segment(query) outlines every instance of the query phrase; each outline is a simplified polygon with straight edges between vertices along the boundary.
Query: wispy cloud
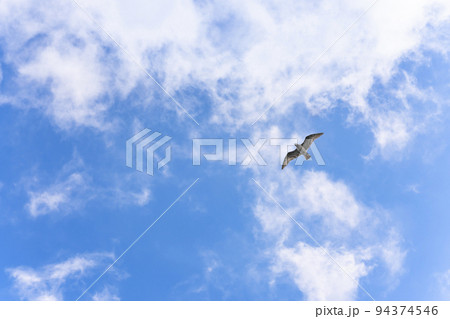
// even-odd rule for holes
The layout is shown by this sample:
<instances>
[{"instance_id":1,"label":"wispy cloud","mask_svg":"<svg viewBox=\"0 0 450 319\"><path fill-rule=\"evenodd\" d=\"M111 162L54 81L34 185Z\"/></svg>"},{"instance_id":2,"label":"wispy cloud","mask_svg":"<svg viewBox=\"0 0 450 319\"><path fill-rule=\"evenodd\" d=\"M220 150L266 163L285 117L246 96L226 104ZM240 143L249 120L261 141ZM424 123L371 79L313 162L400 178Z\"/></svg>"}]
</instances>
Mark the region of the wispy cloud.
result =
<instances>
[{"instance_id":1,"label":"wispy cloud","mask_svg":"<svg viewBox=\"0 0 450 319\"><path fill-rule=\"evenodd\" d=\"M77 207L78 198L86 189L86 182L83 176L79 173L73 173L62 181L56 182L48 187L37 191L29 191L29 202L25 205L31 216L35 217L52 213L61 212L59 211L70 212Z\"/></svg>"},{"instance_id":2,"label":"wispy cloud","mask_svg":"<svg viewBox=\"0 0 450 319\"><path fill-rule=\"evenodd\" d=\"M420 192L420 188L418 184L409 184L408 186L407 184L406 190L410 192L412 192L416 194L419 194Z\"/></svg>"},{"instance_id":3,"label":"wispy cloud","mask_svg":"<svg viewBox=\"0 0 450 319\"><path fill-rule=\"evenodd\" d=\"M208 300L215 299L226 300L229 298L235 298L233 295L233 290L238 282L244 279L236 268L225 263L220 256L216 252L208 250L204 250L199 253L204 265L200 272L180 282L174 287L174 291L179 295L187 295L189 299L193 296L198 300ZM246 270L240 269L240 271L246 272Z\"/></svg>"},{"instance_id":4,"label":"wispy cloud","mask_svg":"<svg viewBox=\"0 0 450 319\"><path fill-rule=\"evenodd\" d=\"M6 270L12 279L15 292L19 295L20 299L29 300L64 300L64 292L69 282L73 283L82 278L91 270L101 265L106 265L104 264L115 257L111 254L107 253L92 253L90 254L84 254L69 258L59 263L51 264L36 268L27 267L23 266L12 268ZM103 292L100 292L98 296L101 296Z\"/></svg>"},{"instance_id":5,"label":"wispy cloud","mask_svg":"<svg viewBox=\"0 0 450 319\"><path fill-rule=\"evenodd\" d=\"M92 298L95 301L116 301L120 300L120 299L117 293L117 289L116 289L112 287L105 287L103 290L95 293Z\"/></svg>"},{"instance_id":6,"label":"wispy cloud","mask_svg":"<svg viewBox=\"0 0 450 319\"><path fill-rule=\"evenodd\" d=\"M283 245L276 250L275 263L273 269L276 273L286 272L293 280L308 300L352 300L357 299L358 286L357 282L363 277L367 275L370 269L365 262L367 258L364 253L347 250L333 252L333 257L355 281L346 276L338 266L324 253L320 247L313 247L299 241L294 247L287 247Z\"/></svg>"},{"instance_id":7,"label":"wispy cloud","mask_svg":"<svg viewBox=\"0 0 450 319\"><path fill-rule=\"evenodd\" d=\"M53 176L49 177L45 177L32 171L26 175L33 175L21 178L28 193L28 201L25 206L30 215L34 217L57 213L69 213L78 208L82 207L88 200L95 195L87 193L90 187L90 179L86 173L83 161L76 151L74 153L72 159L68 162Z\"/></svg>"},{"instance_id":8,"label":"wispy cloud","mask_svg":"<svg viewBox=\"0 0 450 319\"><path fill-rule=\"evenodd\" d=\"M326 172L308 171L302 172L300 177L292 171L284 171L282 179L264 169L256 174L261 184L283 207L291 216L304 225L308 231L331 255L337 264L319 247L307 237L303 231L280 209L274 201L255 185L255 199L253 213L261 225L261 232L271 239L267 245L267 254L273 265L272 269L276 277L286 275L290 277L307 300L352 300L366 297L363 291L359 292L358 283L376 267L386 269L388 274L383 280L389 277L391 284L401 274L406 253L397 230L384 219L386 212L375 207L370 207L358 200L350 188L342 181L335 181Z\"/></svg>"},{"instance_id":9,"label":"wispy cloud","mask_svg":"<svg viewBox=\"0 0 450 319\"><path fill-rule=\"evenodd\" d=\"M182 0L169 3L142 1L79 1L84 8L172 92L177 92L181 100L190 100L183 93L185 88L200 88L212 99L207 121L220 124L225 132L246 127L303 72L306 68L372 1L344 1L338 3L301 1L247 1L209 2ZM298 82L256 126L257 131L270 123L273 129L268 136L282 136L278 125L295 114L323 115L339 106L347 109L349 124L366 126L373 135L372 151L367 158L389 158L389 152L399 154L432 124L439 113L439 102L429 89L420 88L413 76L401 70L401 62L411 58L417 65L428 62L423 54L428 50L446 55L449 51L448 39L450 4L446 0L381 1ZM4 61L15 71L10 82L16 84L12 94L1 98L20 108L37 108L59 127L66 130L81 126L107 131L116 115L110 108L119 104L144 82L145 75L76 6L57 1L5 0L0 9L0 36ZM340 180L325 172L305 171L300 178L287 171L283 180L271 172L259 173L255 170L254 174L293 216L306 223L318 239L358 282L376 267L383 267L393 278L401 273L406 252L397 230L383 219L378 207L363 202L345 180ZM251 208L263 234L274 241L267 248L276 276L289 276L307 299L356 299L359 295L355 284L339 275L339 269L323 256L273 203L256 189ZM25 208L33 217L70 211L83 205L91 181L81 167L65 170L48 182L31 184ZM67 271L58 271L56 265L45 266L41 269L15 268L9 271L25 299L59 299L63 298L62 285L67 279L93 267L87 257L61 265ZM144 206L151 199L151 189L143 183L128 187L121 175L116 183L97 191L118 202ZM106 288L95 297L114 299L115 292ZM211 274L220 266L212 264ZM387 98L374 101L374 95ZM192 112L203 112L198 105Z\"/></svg>"},{"instance_id":10,"label":"wispy cloud","mask_svg":"<svg viewBox=\"0 0 450 319\"><path fill-rule=\"evenodd\" d=\"M436 282L436 287L438 287L439 293L440 294L442 299L447 301L450 297L450 269L446 271L441 273L440 273L435 276L437 283Z\"/></svg>"},{"instance_id":11,"label":"wispy cloud","mask_svg":"<svg viewBox=\"0 0 450 319\"><path fill-rule=\"evenodd\" d=\"M100 175L98 180L94 182L91 175L88 174L89 169L78 154L75 151L72 159L68 162L53 176L43 176L43 174L32 172L22 179L28 194L28 201L24 207L32 217L37 217L52 214L59 214L63 215L84 207L89 201L100 200L122 206L144 206L151 200L152 194L146 175L126 174L120 175L108 172L106 176Z\"/></svg>"},{"instance_id":12,"label":"wispy cloud","mask_svg":"<svg viewBox=\"0 0 450 319\"><path fill-rule=\"evenodd\" d=\"M109 180L108 185L103 189L96 190L101 194L102 197L109 199L107 200L121 206L128 206L132 205L143 206L147 204L152 198L152 193L147 176L143 174L141 175L137 175L133 173L128 174L118 175L111 173L111 180Z\"/></svg>"},{"instance_id":13,"label":"wispy cloud","mask_svg":"<svg viewBox=\"0 0 450 319\"><path fill-rule=\"evenodd\" d=\"M441 120L443 101L437 96L432 87L423 88L419 88L418 81L413 75L403 71L401 74L401 80L397 83L390 82L385 85L388 87L394 87L382 93L377 91L372 93L373 100L371 104L372 107L365 115L370 123L371 130L374 136L374 144L371 152L365 159L372 159L378 155L385 159L396 160L400 160L404 159L407 147L411 145L413 140L418 136L426 133L429 137L434 131L432 123L439 123Z\"/></svg>"},{"instance_id":14,"label":"wispy cloud","mask_svg":"<svg viewBox=\"0 0 450 319\"><path fill-rule=\"evenodd\" d=\"M44 111L60 126L69 128L74 125L81 125L104 129L108 127L103 120L104 113L108 107L100 100L107 90L107 79L102 73L106 71L97 63L98 55L98 48L88 44L80 48L72 44L65 44L64 39L55 39L55 44L42 50L35 59L19 68L20 75L30 81L42 86L49 84L52 97L52 101Z\"/></svg>"},{"instance_id":15,"label":"wispy cloud","mask_svg":"<svg viewBox=\"0 0 450 319\"><path fill-rule=\"evenodd\" d=\"M163 85L171 92L181 92L188 87L198 87L209 92L213 103L210 121L230 127L242 127L250 123L299 76L302 72L371 2L344 1L338 4L320 2L313 5L307 1L269 2L250 1L243 5L237 1L200 3L186 0L164 5L135 0L124 5L119 1L78 1L124 48L130 52L152 73L161 77ZM450 6L446 0L422 1L380 1L322 58L261 121L279 121L294 108L316 114L335 108L338 101L350 110L349 121L369 126L374 135L375 146L382 149L389 144L404 148L417 133L409 129L420 122L420 117L413 116L413 108L378 115L377 106L371 104L370 93L375 83L384 85L398 73L399 63L410 56L422 64L421 51L426 50L448 53L448 48L439 40L446 36ZM132 61L94 24L76 7L49 0L44 10L32 1L7 1L0 12L2 37L6 40L6 60L16 66L21 82L27 87L47 88L52 97L40 106L60 127L86 126L104 129L107 125L109 99L125 97L146 77ZM412 95L412 91L404 90L403 95ZM43 100L36 95L33 100Z\"/></svg>"}]
</instances>

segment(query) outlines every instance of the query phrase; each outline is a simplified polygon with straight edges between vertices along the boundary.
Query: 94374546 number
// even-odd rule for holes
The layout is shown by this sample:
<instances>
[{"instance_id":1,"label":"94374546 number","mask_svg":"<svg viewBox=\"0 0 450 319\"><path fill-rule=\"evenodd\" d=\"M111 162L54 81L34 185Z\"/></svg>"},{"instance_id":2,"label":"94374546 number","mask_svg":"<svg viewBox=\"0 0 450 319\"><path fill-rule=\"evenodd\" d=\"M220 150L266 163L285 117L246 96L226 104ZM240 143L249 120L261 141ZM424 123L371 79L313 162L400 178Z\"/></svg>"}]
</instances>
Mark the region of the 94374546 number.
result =
<instances>
[{"instance_id":1,"label":"94374546 number","mask_svg":"<svg viewBox=\"0 0 450 319\"><path fill-rule=\"evenodd\" d=\"M376 315L390 315L394 316L401 315L399 316L406 315L438 315L438 306L425 306L427 307L419 306L389 306L383 307L378 305L375 310Z\"/></svg>"}]
</instances>

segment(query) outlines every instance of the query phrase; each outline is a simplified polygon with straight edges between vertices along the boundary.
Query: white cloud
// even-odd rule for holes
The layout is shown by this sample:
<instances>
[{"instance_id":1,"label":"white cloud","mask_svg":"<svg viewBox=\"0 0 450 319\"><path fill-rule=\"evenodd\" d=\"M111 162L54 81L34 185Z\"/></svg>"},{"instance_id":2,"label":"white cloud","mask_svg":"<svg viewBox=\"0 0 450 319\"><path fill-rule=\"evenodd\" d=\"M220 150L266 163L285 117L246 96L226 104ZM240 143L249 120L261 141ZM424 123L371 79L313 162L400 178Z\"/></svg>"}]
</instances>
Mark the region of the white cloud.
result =
<instances>
[{"instance_id":1,"label":"white cloud","mask_svg":"<svg viewBox=\"0 0 450 319\"><path fill-rule=\"evenodd\" d=\"M283 199L284 207L292 216L300 218L319 219L322 223L328 227L327 231L341 235L345 234L346 230L356 229L365 219L370 210L361 203L357 201L349 187L342 181L334 181L330 179L327 173L318 171L305 171L300 178L294 175L293 171L287 170L282 173L287 177L282 179L273 177L271 181L266 180L266 176L262 175L264 187L272 192L275 197ZM262 203L266 205L272 200L265 198Z\"/></svg>"},{"instance_id":2,"label":"white cloud","mask_svg":"<svg viewBox=\"0 0 450 319\"><path fill-rule=\"evenodd\" d=\"M133 171L132 173L119 175L113 173L109 174L107 181L108 186L104 188L97 187L97 192L109 202L114 203L114 205L127 206L131 205L144 206L152 199L152 193L151 188L149 185L149 180L147 175L143 174L137 174Z\"/></svg>"},{"instance_id":3,"label":"white cloud","mask_svg":"<svg viewBox=\"0 0 450 319\"><path fill-rule=\"evenodd\" d=\"M36 191L29 191L29 200L26 206L31 216L36 217L42 215L64 211L65 212L69 212L79 206L80 198L85 192L87 188L85 177L80 173L76 172L71 174L67 177L60 181L58 181L43 189Z\"/></svg>"},{"instance_id":4,"label":"white cloud","mask_svg":"<svg viewBox=\"0 0 450 319\"><path fill-rule=\"evenodd\" d=\"M357 298L358 282L360 278L367 275L370 269L365 263L360 253L355 253L350 251L338 252L333 252L333 258L345 271L345 272L329 258L320 247L312 247L300 241L295 247L289 248L283 246L278 249L274 269L277 273L285 271L291 276L298 287L305 295L308 300L353 300Z\"/></svg>"},{"instance_id":5,"label":"white cloud","mask_svg":"<svg viewBox=\"0 0 450 319\"><path fill-rule=\"evenodd\" d=\"M410 192L412 192L416 194L419 194L420 192L420 188L418 184L409 184L408 186L407 184L406 190Z\"/></svg>"},{"instance_id":6,"label":"white cloud","mask_svg":"<svg viewBox=\"0 0 450 319\"><path fill-rule=\"evenodd\" d=\"M369 5L371 1L342 1L338 3L298 1L279 2L273 1L248 1L244 4L239 1L199 3L187 0L163 3L135 0L125 5L119 1L80 1L81 5L120 43L173 93L192 86L207 90L213 100L211 121L234 127L249 124L315 60ZM383 87L399 72L399 62L409 57L416 59L416 63L423 63L422 52L429 49L442 53L448 53L448 46L440 40L446 37L450 12L449 1L400 0L396 1L379 1L274 107L261 121L277 121L289 114L305 109L314 115L335 107L337 100L345 102L350 111L350 119L369 126L374 135L375 147L383 151L387 144L403 149L418 132L410 129L421 122L421 116L412 116L412 110L401 110L394 106L381 114L377 112L378 106L371 105L368 96L375 82L379 81ZM59 126L67 128L77 124L105 129L109 98L124 97L146 76L109 38L76 7L49 0L46 5L29 1L7 1L0 12L2 37L7 40L6 57L16 65L25 82L31 80L50 87L53 99L43 107ZM405 89L403 99L412 93ZM170 107L177 108L170 101Z\"/></svg>"},{"instance_id":7,"label":"white cloud","mask_svg":"<svg viewBox=\"0 0 450 319\"><path fill-rule=\"evenodd\" d=\"M200 258L203 259L204 267L201 272L195 274L180 282L174 287L178 294L182 296L185 295L188 299L192 299L193 294L199 300L211 300L211 298L218 299L217 295L220 291L220 299L226 300L233 296L232 292L236 284L242 284L242 279L239 274L239 271L247 271L242 269L237 271L235 266L224 263L223 257L212 251L208 250L206 251L200 251Z\"/></svg>"},{"instance_id":8,"label":"white cloud","mask_svg":"<svg viewBox=\"0 0 450 319\"><path fill-rule=\"evenodd\" d=\"M21 90L20 97L13 102L18 106L40 107L60 128L69 129L78 126L87 126L102 130L111 129L111 122L105 120L112 97L124 97L142 74L136 72L137 67L131 66L122 70L123 63L118 63L114 52L108 55L107 50L112 47L112 43L105 44L97 34L97 30L76 7L51 0L47 1L44 6L37 6L31 1L26 0L21 2L9 1L4 3L1 11L0 36L6 39L5 51L5 60L15 66L18 72L17 85ZM44 88L48 88L52 96L42 93Z\"/></svg>"},{"instance_id":9,"label":"white cloud","mask_svg":"<svg viewBox=\"0 0 450 319\"><path fill-rule=\"evenodd\" d=\"M260 232L270 238L266 250L273 267L274 278L285 275L290 276L306 300L352 300L362 298L368 298L358 286L362 278L368 276L374 268L383 269L385 274L380 280L385 281L387 290L394 283L402 272L406 252L402 245L401 237L391 222L386 221L386 212L377 207L371 207L358 200L352 190L344 181L334 180L326 172L306 170L296 171L285 169L281 176L279 171L263 170L254 166L255 178L283 207L295 219L330 253L340 266L336 265L322 250L259 187L255 184L255 199L253 205L253 213L261 225ZM347 277L346 271L355 281Z\"/></svg>"},{"instance_id":10,"label":"white cloud","mask_svg":"<svg viewBox=\"0 0 450 319\"><path fill-rule=\"evenodd\" d=\"M150 199L150 195L151 195L150 191L148 188L144 188L140 193L133 193L131 194L134 199L135 199L135 203L140 206L142 206L148 203Z\"/></svg>"},{"instance_id":11,"label":"white cloud","mask_svg":"<svg viewBox=\"0 0 450 319\"><path fill-rule=\"evenodd\" d=\"M441 296L442 296L443 300L448 300L450 297L450 269L446 271L437 275L436 277L437 281L437 285L435 286L439 287Z\"/></svg>"},{"instance_id":12,"label":"white cloud","mask_svg":"<svg viewBox=\"0 0 450 319\"><path fill-rule=\"evenodd\" d=\"M102 291L98 292L95 293L92 298L95 301L119 301L120 299L115 290L117 290L116 289L109 287L105 287Z\"/></svg>"},{"instance_id":13,"label":"white cloud","mask_svg":"<svg viewBox=\"0 0 450 319\"><path fill-rule=\"evenodd\" d=\"M402 246L402 240L398 233L391 229L386 236L386 240L382 241L377 249L380 255L381 260L383 260L385 265L389 271L390 277L395 277L399 275L403 272L403 264L406 257L407 252ZM393 284L396 285L395 281Z\"/></svg>"},{"instance_id":14,"label":"white cloud","mask_svg":"<svg viewBox=\"0 0 450 319\"><path fill-rule=\"evenodd\" d=\"M19 68L19 73L27 79L37 82L41 85L49 84L53 97L52 101L45 110L60 126L69 127L73 124L90 126L98 128L105 129L106 125L103 120L103 116L106 106L98 100L107 90L107 80L103 72L107 72L96 62L99 58L96 45L88 44L82 48L68 44L64 44L64 39L57 39L56 44L42 50L35 59Z\"/></svg>"},{"instance_id":15,"label":"white cloud","mask_svg":"<svg viewBox=\"0 0 450 319\"><path fill-rule=\"evenodd\" d=\"M342 223L351 228L357 227L363 215L364 206L360 203L358 203L349 188L342 181L331 181L325 172L320 172L308 171L303 175L304 183L299 183L298 188L290 188L289 190L293 192L293 198L297 199L297 205L300 209L305 210L307 215L319 215L327 220L334 220L337 222Z\"/></svg>"},{"instance_id":16,"label":"white cloud","mask_svg":"<svg viewBox=\"0 0 450 319\"><path fill-rule=\"evenodd\" d=\"M410 124L411 120L408 118L408 114L392 112L387 112L389 113L381 114L375 117L374 122L374 132L376 145L382 150L386 150L389 147L393 147L396 152L403 149L409 141L411 137L409 129L412 125Z\"/></svg>"},{"instance_id":17,"label":"white cloud","mask_svg":"<svg viewBox=\"0 0 450 319\"><path fill-rule=\"evenodd\" d=\"M86 203L93 200L100 200L110 204L124 206L134 205L139 206L144 206L152 199L152 193L148 183L148 176L144 174L138 174L134 173L118 175L111 172L102 176L96 175L96 181L95 188L91 176L87 174L88 169L83 162L75 150L72 160L67 163L53 176L49 177L42 174L36 174L32 179L28 176L24 178L24 182L28 195L28 201L24 207L32 217L36 217L51 214L58 214L63 215L77 210L83 208Z\"/></svg>"},{"instance_id":18,"label":"white cloud","mask_svg":"<svg viewBox=\"0 0 450 319\"><path fill-rule=\"evenodd\" d=\"M438 123L442 114L442 105L444 104L434 91L432 87L426 88L418 88L417 80L413 75L403 72L402 81L387 92L387 96L380 98L380 102L372 102L372 108L366 115L371 124L371 129L375 138L373 147L371 153L365 158L372 159L378 154L385 159L393 159L399 160L403 159L407 146L419 135L425 133L429 135L434 131L430 129L431 123Z\"/></svg>"},{"instance_id":19,"label":"white cloud","mask_svg":"<svg viewBox=\"0 0 450 319\"><path fill-rule=\"evenodd\" d=\"M337 180L324 170L308 170L306 166L294 168L290 165L280 173L280 159L273 147L268 147L260 152L269 165L264 167L253 165L249 167L256 181L279 202L282 207L310 233L319 244L326 248L333 257L345 271L335 264L301 228L262 190L252 180L250 185L254 190L252 200L252 211L260 225L256 238L265 238L266 249L265 254L273 265L272 270L273 276L272 285L285 281L286 276L291 278L306 300L348 300L369 298L358 285L363 278L370 276L365 282L370 286L372 280L385 283L386 292L398 283L398 278L402 274L406 251L401 237L394 222L389 217L390 213L376 204L368 205L358 198L358 193L344 180ZM265 130L255 130L253 138L264 136L304 136L303 132L290 132L288 127L273 126ZM308 131L308 123L302 125L303 129ZM345 272L350 274L355 281L349 279Z\"/></svg>"},{"instance_id":20,"label":"white cloud","mask_svg":"<svg viewBox=\"0 0 450 319\"><path fill-rule=\"evenodd\" d=\"M93 253L74 256L60 263L46 265L36 269L21 266L7 269L7 272L13 280L13 287L21 299L28 300L64 300L64 291L67 287L69 281L72 281L71 286L73 286L73 280L77 281L88 273L88 271L94 269L100 265L105 264L106 260L112 259L114 255L103 253Z\"/></svg>"}]
</instances>

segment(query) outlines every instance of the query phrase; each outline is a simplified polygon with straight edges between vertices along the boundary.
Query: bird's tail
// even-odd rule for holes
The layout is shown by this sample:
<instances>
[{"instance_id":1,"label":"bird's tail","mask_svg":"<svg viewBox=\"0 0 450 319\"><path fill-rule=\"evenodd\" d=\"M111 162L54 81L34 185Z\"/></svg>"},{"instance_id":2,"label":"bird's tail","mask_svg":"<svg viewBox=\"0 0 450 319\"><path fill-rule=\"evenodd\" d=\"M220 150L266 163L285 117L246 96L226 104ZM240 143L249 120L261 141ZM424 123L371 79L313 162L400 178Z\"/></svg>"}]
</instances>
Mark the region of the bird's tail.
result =
<instances>
[{"instance_id":1,"label":"bird's tail","mask_svg":"<svg viewBox=\"0 0 450 319\"><path fill-rule=\"evenodd\" d=\"M307 159L305 160L309 160L311 157L311 155L310 154L306 152L304 155L304 157Z\"/></svg>"}]
</instances>

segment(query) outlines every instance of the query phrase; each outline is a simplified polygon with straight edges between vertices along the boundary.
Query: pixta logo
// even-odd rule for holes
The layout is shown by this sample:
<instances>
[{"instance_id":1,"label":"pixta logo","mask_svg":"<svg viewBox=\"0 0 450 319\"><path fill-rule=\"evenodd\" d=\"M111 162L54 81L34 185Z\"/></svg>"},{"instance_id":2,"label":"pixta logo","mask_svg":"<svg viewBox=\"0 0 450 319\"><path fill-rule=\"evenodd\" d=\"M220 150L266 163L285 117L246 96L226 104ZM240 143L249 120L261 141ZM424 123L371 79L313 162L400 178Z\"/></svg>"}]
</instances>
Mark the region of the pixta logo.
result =
<instances>
[{"instance_id":1,"label":"pixta logo","mask_svg":"<svg viewBox=\"0 0 450 319\"><path fill-rule=\"evenodd\" d=\"M311 161L313 157L317 165L324 166L325 162L316 145L313 140L323 133L309 135L306 137L302 144L297 144L299 139L291 138L261 138L253 141L247 138L233 139L196 138L192 139L192 165L195 166L201 165L202 159L208 161L226 161L231 166L239 165L246 166L253 164L260 166L268 166L265 156L269 156L273 162L274 156L278 155L280 167L285 168L291 160L294 166L302 165L304 161ZM171 159L171 149L169 144L165 149L165 157L162 159L154 153L172 139L168 136L164 136L157 140L162 134L158 132L151 133L151 130L146 128L135 135L126 141L126 166L131 167L135 166L136 170L146 173L153 176L155 158L157 161L157 168L159 169L166 165Z\"/></svg>"},{"instance_id":2,"label":"pixta logo","mask_svg":"<svg viewBox=\"0 0 450 319\"><path fill-rule=\"evenodd\" d=\"M156 139L162 135L160 132L154 132L149 135L151 130L146 128L135 135L126 141L126 166L132 168L134 163L133 158L134 150L135 148L135 154L136 170L144 173L144 162L146 162L145 168L146 168L145 172L153 177L154 167L155 151L172 139L168 136L164 136L155 142ZM171 159L171 150L170 145L165 148L165 157L157 162L157 167L159 169L166 165ZM147 161L143 161L145 157Z\"/></svg>"},{"instance_id":3,"label":"pixta logo","mask_svg":"<svg viewBox=\"0 0 450 319\"><path fill-rule=\"evenodd\" d=\"M261 138L253 142L249 139L245 138L239 139L228 139L228 141L221 139L201 139L193 139L192 160L192 164L195 166L201 165L201 160L203 156L207 161L227 161L230 166L236 165L247 166L253 162L260 166L267 166L266 161L261 153L266 148L271 147L270 154L278 152L280 166L285 160L285 158L289 151L289 147L292 147L298 143L298 139L288 138ZM313 156L318 166L324 166L325 162L315 143L311 142L309 149ZM298 166L302 165L304 161L311 161L311 155L305 152L305 156L293 155L296 160L294 165ZM214 151L205 152L201 149L213 146ZM238 161L238 154L240 150L243 161ZM241 143L242 147L238 147L238 143Z\"/></svg>"}]
</instances>

